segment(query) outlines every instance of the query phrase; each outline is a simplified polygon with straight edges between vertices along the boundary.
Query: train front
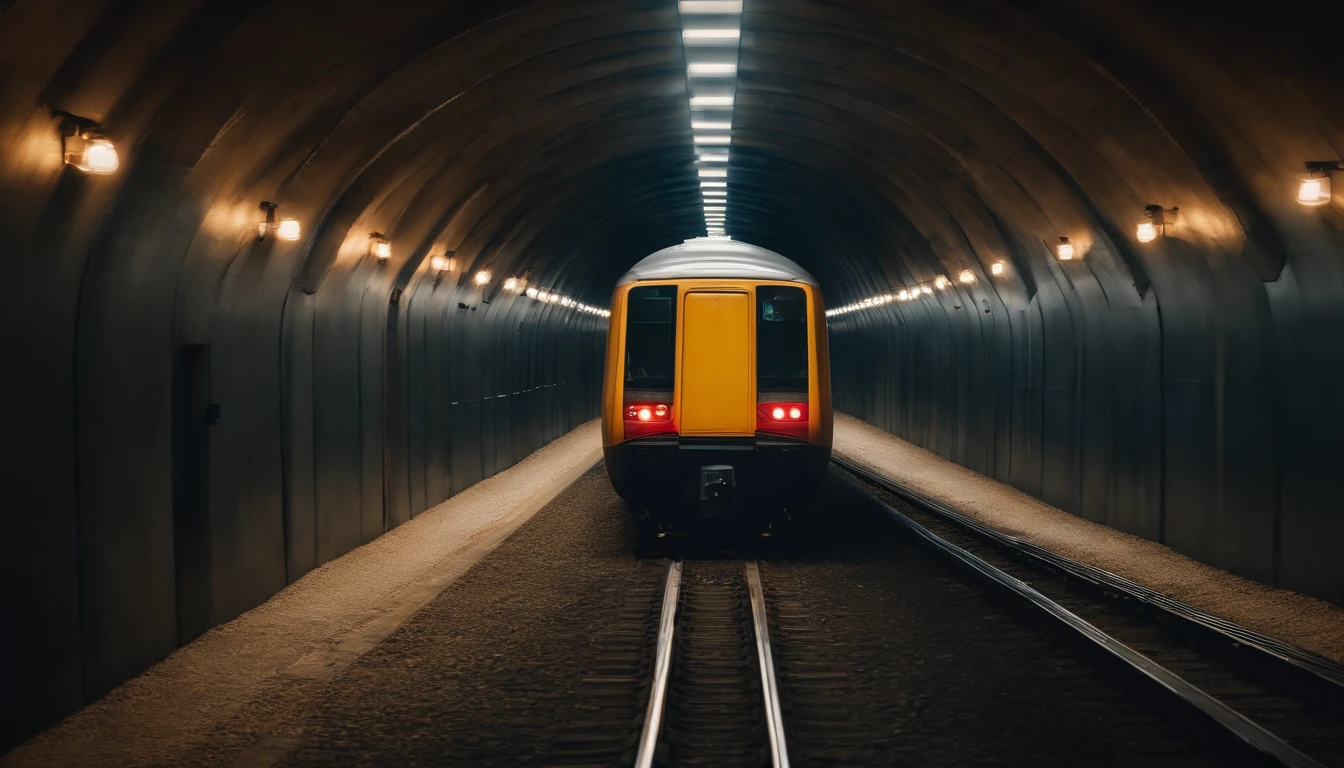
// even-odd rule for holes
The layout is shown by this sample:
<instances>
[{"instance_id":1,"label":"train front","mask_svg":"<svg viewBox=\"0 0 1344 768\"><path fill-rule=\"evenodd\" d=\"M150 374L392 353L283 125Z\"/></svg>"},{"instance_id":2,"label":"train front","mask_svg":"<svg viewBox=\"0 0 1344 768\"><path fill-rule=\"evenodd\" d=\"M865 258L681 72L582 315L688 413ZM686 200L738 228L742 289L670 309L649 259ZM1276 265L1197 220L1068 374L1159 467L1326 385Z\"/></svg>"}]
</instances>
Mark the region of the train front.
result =
<instances>
[{"instance_id":1,"label":"train front","mask_svg":"<svg viewBox=\"0 0 1344 768\"><path fill-rule=\"evenodd\" d=\"M614 301L604 385L604 442L606 465L615 488L641 516L645 533L715 533L743 529L765 534L801 514L815 493L829 460L832 427L825 317L816 285L799 281L696 276L637 280L618 286ZM781 256L777 259L806 275Z\"/></svg>"}]
</instances>

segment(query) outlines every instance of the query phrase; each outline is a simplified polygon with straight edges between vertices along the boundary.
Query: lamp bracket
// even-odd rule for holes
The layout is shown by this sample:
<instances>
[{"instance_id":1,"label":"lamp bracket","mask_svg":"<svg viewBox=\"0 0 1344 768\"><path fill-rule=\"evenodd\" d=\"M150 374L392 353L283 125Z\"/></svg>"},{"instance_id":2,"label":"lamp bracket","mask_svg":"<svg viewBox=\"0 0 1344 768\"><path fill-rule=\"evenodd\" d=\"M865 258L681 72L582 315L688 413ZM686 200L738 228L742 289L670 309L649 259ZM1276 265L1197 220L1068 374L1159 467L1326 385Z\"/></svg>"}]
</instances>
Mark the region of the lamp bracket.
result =
<instances>
[{"instance_id":1,"label":"lamp bracket","mask_svg":"<svg viewBox=\"0 0 1344 768\"><path fill-rule=\"evenodd\" d=\"M1309 172L1316 173L1321 173L1333 171L1340 171L1344 170L1344 161L1336 160L1331 161L1309 161L1305 163L1306 168Z\"/></svg>"},{"instance_id":2,"label":"lamp bracket","mask_svg":"<svg viewBox=\"0 0 1344 768\"><path fill-rule=\"evenodd\" d=\"M1167 209L1160 205L1151 204L1144 207L1146 214L1152 221L1156 225L1162 225L1166 223L1166 214L1175 214L1179 211L1179 207L1174 207Z\"/></svg>"},{"instance_id":3,"label":"lamp bracket","mask_svg":"<svg viewBox=\"0 0 1344 768\"><path fill-rule=\"evenodd\" d=\"M70 137L102 134L102 124L95 120L77 115L64 110L52 110L52 116L61 118L59 129L63 135Z\"/></svg>"},{"instance_id":4,"label":"lamp bracket","mask_svg":"<svg viewBox=\"0 0 1344 768\"><path fill-rule=\"evenodd\" d=\"M275 215L278 205L269 201L262 201L259 206L261 210L265 211L265 218L264 222L258 226L258 234L257 241L260 242L264 240L266 235L275 225Z\"/></svg>"}]
</instances>

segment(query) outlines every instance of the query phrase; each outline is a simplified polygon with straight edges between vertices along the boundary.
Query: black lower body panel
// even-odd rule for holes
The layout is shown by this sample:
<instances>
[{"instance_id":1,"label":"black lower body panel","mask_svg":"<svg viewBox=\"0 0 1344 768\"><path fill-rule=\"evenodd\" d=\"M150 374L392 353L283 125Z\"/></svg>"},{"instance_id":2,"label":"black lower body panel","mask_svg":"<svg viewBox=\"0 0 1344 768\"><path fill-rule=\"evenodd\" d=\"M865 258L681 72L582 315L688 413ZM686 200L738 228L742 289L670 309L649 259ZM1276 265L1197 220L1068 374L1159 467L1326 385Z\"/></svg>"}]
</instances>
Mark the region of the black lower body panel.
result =
<instances>
[{"instance_id":1,"label":"black lower body panel","mask_svg":"<svg viewBox=\"0 0 1344 768\"><path fill-rule=\"evenodd\" d=\"M764 530L801 512L811 501L826 471L831 448L791 438L760 435L747 438L679 438L675 436L638 438L605 449L606 466L616 491L662 532L708 534L747 529Z\"/></svg>"}]
</instances>

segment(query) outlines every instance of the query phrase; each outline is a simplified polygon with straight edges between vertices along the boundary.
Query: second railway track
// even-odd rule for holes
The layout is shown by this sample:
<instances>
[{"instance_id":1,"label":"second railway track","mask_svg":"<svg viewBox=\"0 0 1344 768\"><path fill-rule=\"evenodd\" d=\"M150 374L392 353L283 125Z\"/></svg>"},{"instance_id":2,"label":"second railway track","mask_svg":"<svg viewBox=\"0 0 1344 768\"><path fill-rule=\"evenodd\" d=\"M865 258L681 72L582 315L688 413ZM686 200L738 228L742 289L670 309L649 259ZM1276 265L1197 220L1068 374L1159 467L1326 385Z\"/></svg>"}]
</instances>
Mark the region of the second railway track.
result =
<instances>
[{"instance_id":1,"label":"second railway track","mask_svg":"<svg viewBox=\"0 0 1344 768\"><path fill-rule=\"evenodd\" d=\"M1221 738L1229 758L1240 762L1308 768L1344 765L1344 667L1213 616L1104 571L1059 556L998 531L947 508L860 465L837 457L835 463L882 496L887 495L902 508L885 505L893 520L931 548L971 572L1093 652L1098 657L1140 681L1165 706L1179 711L1215 739Z\"/></svg>"}]
</instances>

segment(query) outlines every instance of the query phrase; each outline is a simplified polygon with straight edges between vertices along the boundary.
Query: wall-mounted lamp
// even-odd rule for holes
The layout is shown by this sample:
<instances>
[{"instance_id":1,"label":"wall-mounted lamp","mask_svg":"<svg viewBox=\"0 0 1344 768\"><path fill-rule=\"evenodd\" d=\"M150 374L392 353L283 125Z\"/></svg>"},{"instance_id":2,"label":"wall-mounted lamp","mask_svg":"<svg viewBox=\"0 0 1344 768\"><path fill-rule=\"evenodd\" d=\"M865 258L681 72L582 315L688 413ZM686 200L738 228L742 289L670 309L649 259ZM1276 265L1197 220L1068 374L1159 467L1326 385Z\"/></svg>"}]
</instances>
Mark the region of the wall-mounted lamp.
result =
<instances>
[{"instance_id":1,"label":"wall-mounted lamp","mask_svg":"<svg viewBox=\"0 0 1344 768\"><path fill-rule=\"evenodd\" d=\"M898 300L903 302L909 300L910 294L908 290L902 288L897 295Z\"/></svg>"},{"instance_id":2,"label":"wall-mounted lamp","mask_svg":"<svg viewBox=\"0 0 1344 768\"><path fill-rule=\"evenodd\" d=\"M925 294L932 295L933 291L929 284L922 284L919 289Z\"/></svg>"},{"instance_id":3,"label":"wall-mounted lamp","mask_svg":"<svg viewBox=\"0 0 1344 768\"><path fill-rule=\"evenodd\" d=\"M277 238L281 240L294 241L300 239L301 231L299 222L292 218L283 218L277 224L275 213L278 208L277 204L264 200L259 206L265 213L264 219L258 226L258 241L263 240L268 232L274 230Z\"/></svg>"},{"instance_id":4,"label":"wall-mounted lamp","mask_svg":"<svg viewBox=\"0 0 1344 768\"><path fill-rule=\"evenodd\" d=\"M518 279L514 277L510 277L505 280L503 287L506 291L516 292L518 291L519 283Z\"/></svg>"},{"instance_id":5,"label":"wall-mounted lamp","mask_svg":"<svg viewBox=\"0 0 1344 768\"><path fill-rule=\"evenodd\" d=\"M1059 237L1059 243L1056 247L1057 256L1059 260L1066 261L1074 259L1075 255L1075 248L1073 244L1069 242L1069 237Z\"/></svg>"},{"instance_id":6,"label":"wall-mounted lamp","mask_svg":"<svg viewBox=\"0 0 1344 768\"><path fill-rule=\"evenodd\" d=\"M935 286L940 290L944 289L948 286L949 282L947 278L942 275L937 275L934 281Z\"/></svg>"},{"instance_id":7,"label":"wall-mounted lamp","mask_svg":"<svg viewBox=\"0 0 1344 768\"><path fill-rule=\"evenodd\" d=\"M1311 161L1306 163L1307 174L1299 176L1300 183L1297 200L1302 205L1314 207L1324 205L1332 199L1331 180L1329 173L1344 170L1344 164L1339 161Z\"/></svg>"},{"instance_id":8,"label":"wall-mounted lamp","mask_svg":"<svg viewBox=\"0 0 1344 768\"><path fill-rule=\"evenodd\" d=\"M975 282L975 275L970 269L963 269L959 274L959 281L964 284L969 284Z\"/></svg>"},{"instance_id":9,"label":"wall-mounted lamp","mask_svg":"<svg viewBox=\"0 0 1344 768\"><path fill-rule=\"evenodd\" d=\"M1165 237L1167 224L1175 222L1168 219L1173 219L1179 208L1164 209L1161 205L1147 205L1145 209L1145 215L1151 220L1138 224L1136 231L1136 238L1141 242L1146 243L1154 240L1160 235Z\"/></svg>"},{"instance_id":10,"label":"wall-mounted lamp","mask_svg":"<svg viewBox=\"0 0 1344 768\"><path fill-rule=\"evenodd\" d=\"M532 287L526 288L526 294L529 298L536 299L538 298L539 293L538 289Z\"/></svg>"},{"instance_id":11,"label":"wall-mounted lamp","mask_svg":"<svg viewBox=\"0 0 1344 768\"><path fill-rule=\"evenodd\" d=\"M53 113L63 119L59 127L62 136L64 161L84 172L96 174L111 174L119 168L119 157L115 146L102 135L102 128L98 122L62 111Z\"/></svg>"},{"instance_id":12,"label":"wall-mounted lamp","mask_svg":"<svg viewBox=\"0 0 1344 768\"><path fill-rule=\"evenodd\" d=\"M991 274L997 276L1004 275L1006 267L1003 261L993 262L991 266Z\"/></svg>"},{"instance_id":13,"label":"wall-mounted lamp","mask_svg":"<svg viewBox=\"0 0 1344 768\"><path fill-rule=\"evenodd\" d=\"M489 270L480 270L475 274L474 279L475 284L482 285L489 283L492 275Z\"/></svg>"},{"instance_id":14,"label":"wall-mounted lamp","mask_svg":"<svg viewBox=\"0 0 1344 768\"><path fill-rule=\"evenodd\" d=\"M370 234L370 246L369 251L370 255L376 258L381 262L387 261L392 256L392 251L390 243L382 233L375 232Z\"/></svg>"}]
</instances>

